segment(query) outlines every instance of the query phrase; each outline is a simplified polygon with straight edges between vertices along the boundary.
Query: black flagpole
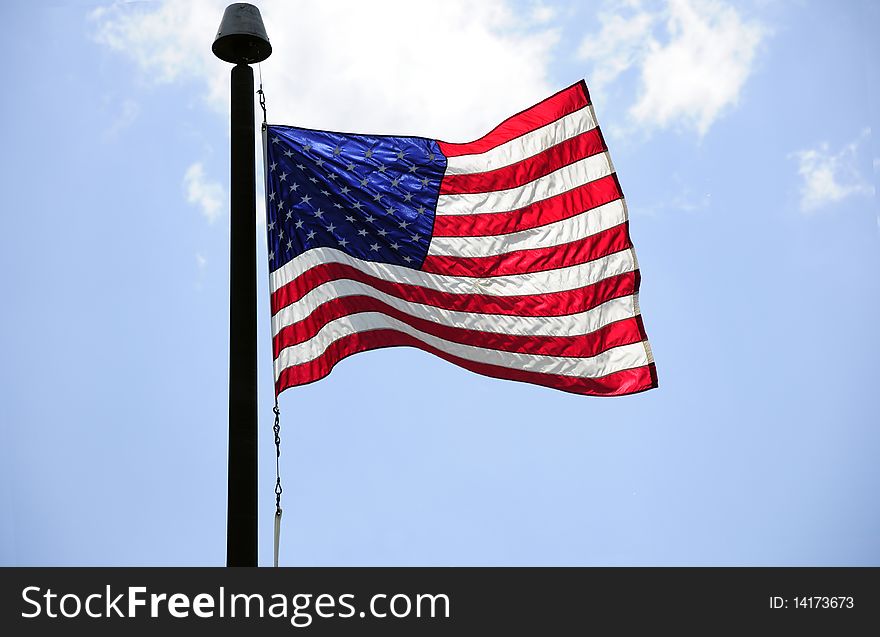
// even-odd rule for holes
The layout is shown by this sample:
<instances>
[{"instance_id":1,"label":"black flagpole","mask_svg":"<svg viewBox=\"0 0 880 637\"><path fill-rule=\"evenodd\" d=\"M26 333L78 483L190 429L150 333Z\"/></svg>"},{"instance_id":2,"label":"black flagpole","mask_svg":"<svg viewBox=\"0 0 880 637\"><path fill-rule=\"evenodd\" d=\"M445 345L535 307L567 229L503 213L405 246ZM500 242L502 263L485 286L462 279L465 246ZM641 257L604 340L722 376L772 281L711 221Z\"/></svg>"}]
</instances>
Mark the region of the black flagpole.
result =
<instances>
[{"instance_id":1,"label":"black flagpole","mask_svg":"<svg viewBox=\"0 0 880 637\"><path fill-rule=\"evenodd\" d=\"M256 276L256 200L254 98L253 71L249 64L260 62L272 53L259 10L251 4L237 3L226 7L212 50L218 58L234 64L231 74L230 289L229 429L227 536L227 566L257 566L257 421Z\"/></svg>"}]
</instances>

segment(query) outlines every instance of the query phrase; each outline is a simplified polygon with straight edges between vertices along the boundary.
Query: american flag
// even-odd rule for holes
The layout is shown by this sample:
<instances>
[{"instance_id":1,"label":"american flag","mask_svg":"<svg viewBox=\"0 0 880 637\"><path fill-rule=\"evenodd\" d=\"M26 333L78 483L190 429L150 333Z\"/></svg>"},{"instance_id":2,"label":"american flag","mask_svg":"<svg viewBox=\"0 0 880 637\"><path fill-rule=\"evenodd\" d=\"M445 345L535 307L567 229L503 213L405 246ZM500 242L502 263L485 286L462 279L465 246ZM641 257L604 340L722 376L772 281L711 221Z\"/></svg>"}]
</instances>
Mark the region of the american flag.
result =
<instances>
[{"instance_id":1,"label":"american flag","mask_svg":"<svg viewBox=\"0 0 880 637\"><path fill-rule=\"evenodd\" d=\"M339 360L358 352L390 346L417 347L479 374L533 383L580 394L625 395L657 387L657 378L638 303L639 271L629 234L627 208L584 82L580 82L509 118L479 140L468 143L448 143L420 137L352 134L274 125L265 128L268 251L276 392L323 378Z\"/></svg>"}]
</instances>

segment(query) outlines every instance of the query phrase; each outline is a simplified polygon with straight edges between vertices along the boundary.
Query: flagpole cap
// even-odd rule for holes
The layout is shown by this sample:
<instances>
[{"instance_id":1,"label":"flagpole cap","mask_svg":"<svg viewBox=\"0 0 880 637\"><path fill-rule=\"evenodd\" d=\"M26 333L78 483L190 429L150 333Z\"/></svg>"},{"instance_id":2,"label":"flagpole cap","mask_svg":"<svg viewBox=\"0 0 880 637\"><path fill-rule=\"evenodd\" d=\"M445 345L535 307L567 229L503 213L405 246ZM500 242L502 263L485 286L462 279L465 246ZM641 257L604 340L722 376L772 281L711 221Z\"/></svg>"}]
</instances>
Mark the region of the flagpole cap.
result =
<instances>
[{"instance_id":1,"label":"flagpole cap","mask_svg":"<svg viewBox=\"0 0 880 637\"><path fill-rule=\"evenodd\" d=\"M222 60L235 64L249 64L261 62L271 56L272 50L259 10L256 6L246 3L234 3L226 7L222 20L212 47L213 54Z\"/></svg>"}]
</instances>

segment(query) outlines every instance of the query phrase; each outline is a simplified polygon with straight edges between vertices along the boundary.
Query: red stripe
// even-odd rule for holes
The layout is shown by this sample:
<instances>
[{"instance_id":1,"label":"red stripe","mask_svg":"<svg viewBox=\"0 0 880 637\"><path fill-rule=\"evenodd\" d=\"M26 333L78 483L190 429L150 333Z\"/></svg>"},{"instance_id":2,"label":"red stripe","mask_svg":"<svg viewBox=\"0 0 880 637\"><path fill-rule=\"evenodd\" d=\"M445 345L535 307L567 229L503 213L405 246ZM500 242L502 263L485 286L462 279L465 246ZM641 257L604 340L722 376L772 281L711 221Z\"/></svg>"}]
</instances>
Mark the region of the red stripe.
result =
<instances>
[{"instance_id":1,"label":"red stripe","mask_svg":"<svg viewBox=\"0 0 880 637\"><path fill-rule=\"evenodd\" d=\"M579 160L606 151L607 147L598 128L596 128L561 142L535 155L510 165L482 173L454 174L445 174L441 182L439 194L454 194L477 193L508 189L523 185Z\"/></svg>"},{"instance_id":2,"label":"red stripe","mask_svg":"<svg viewBox=\"0 0 880 637\"><path fill-rule=\"evenodd\" d=\"M441 152L448 157L482 153L552 122L589 104L589 98L584 81L567 88L537 104L507 119L480 139L466 143L450 143L438 141Z\"/></svg>"},{"instance_id":3,"label":"red stripe","mask_svg":"<svg viewBox=\"0 0 880 637\"><path fill-rule=\"evenodd\" d=\"M341 360L356 353L373 349L396 346L410 346L423 350L476 373L488 376L542 385L577 394L604 396L624 395L646 390L657 386L657 379L653 364L612 373L601 378L586 378L547 374L532 371L520 370L466 360L439 350L408 335L392 330L375 330L367 332L356 333L340 338L329 346L322 356L310 362L289 367L281 371L276 382L276 395L288 387L314 382L328 375L335 364Z\"/></svg>"},{"instance_id":4,"label":"red stripe","mask_svg":"<svg viewBox=\"0 0 880 637\"><path fill-rule=\"evenodd\" d=\"M600 304L606 300L638 291L638 272L634 271L606 278L594 284L571 290L535 295L497 296L478 294L455 294L413 285L394 283L366 274L348 265L336 263L327 263L312 268L289 283L279 288L271 297L272 314L297 301L314 288L326 282L338 279L348 279L361 282L388 294L407 301L458 311L491 314L528 316L554 316L570 314L586 310Z\"/></svg>"},{"instance_id":5,"label":"red stripe","mask_svg":"<svg viewBox=\"0 0 880 637\"><path fill-rule=\"evenodd\" d=\"M590 236L564 244L542 248L526 249L503 254L480 257L462 257L431 255L427 256L422 267L423 271L439 274L474 277L483 277L543 271L585 263L622 250L632 247L628 232L628 221Z\"/></svg>"},{"instance_id":6,"label":"red stripe","mask_svg":"<svg viewBox=\"0 0 880 637\"><path fill-rule=\"evenodd\" d=\"M612 174L557 195L534 203L514 211L465 215L436 215L434 221L433 235L444 237L475 236L489 236L505 234L540 226L571 217L588 210L621 198L622 194L616 176Z\"/></svg>"},{"instance_id":7,"label":"red stripe","mask_svg":"<svg viewBox=\"0 0 880 637\"><path fill-rule=\"evenodd\" d=\"M635 317L614 322L588 334L569 336L541 336L519 335L479 331L437 323L433 321L413 316L382 301L365 295L335 298L319 306L306 318L281 329L273 339L273 353L276 358L282 349L310 340L329 322L348 315L366 312L378 312L399 320L416 329L448 341L489 349L532 354L575 357L591 357L613 347L642 341L641 327Z\"/></svg>"}]
</instances>

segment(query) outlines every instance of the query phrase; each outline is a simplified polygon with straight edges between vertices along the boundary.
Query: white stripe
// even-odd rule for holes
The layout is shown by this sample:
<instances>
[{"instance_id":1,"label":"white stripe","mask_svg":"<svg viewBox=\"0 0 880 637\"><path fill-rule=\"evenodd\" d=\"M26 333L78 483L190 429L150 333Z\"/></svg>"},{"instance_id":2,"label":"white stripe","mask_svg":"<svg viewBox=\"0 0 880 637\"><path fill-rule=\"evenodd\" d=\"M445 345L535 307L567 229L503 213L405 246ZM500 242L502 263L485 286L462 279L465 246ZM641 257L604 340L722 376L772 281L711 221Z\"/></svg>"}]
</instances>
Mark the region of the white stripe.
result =
<instances>
[{"instance_id":1,"label":"white stripe","mask_svg":"<svg viewBox=\"0 0 880 637\"><path fill-rule=\"evenodd\" d=\"M455 311L405 300L383 292L361 282L343 279L325 283L311 291L298 301L283 308L272 317L272 336L276 336L282 329L308 317L320 306L333 299L354 296L366 296L383 302L392 307L413 317L448 326L475 331L528 336L568 336L588 334L616 321L631 318L637 314L636 301L633 294L610 300L589 310L562 316L518 316L474 313Z\"/></svg>"},{"instance_id":2,"label":"white stripe","mask_svg":"<svg viewBox=\"0 0 880 637\"><path fill-rule=\"evenodd\" d=\"M463 257L478 257L496 255L522 250L553 247L586 238L623 223L627 220L627 212L623 199L619 199L579 214L575 216L538 227L503 235L493 236L458 237L434 237L429 245L428 255Z\"/></svg>"},{"instance_id":3,"label":"white stripe","mask_svg":"<svg viewBox=\"0 0 880 637\"><path fill-rule=\"evenodd\" d=\"M595 115L591 104L580 109L544 126L482 153L448 157L446 174L463 174L484 172L507 166L532 156L554 145L593 129L597 126Z\"/></svg>"},{"instance_id":4,"label":"white stripe","mask_svg":"<svg viewBox=\"0 0 880 637\"><path fill-rule=\"evenodd\" d=\"M511 296L549 293L574 289L589 285L609 277L635 270L635 263L632 249L623 250L590 262L548 271L492 277L469 277L433 274L412 269L406 267L360 260L336 249L323 247L309 250L301 254L270 274L271 291L274 292L317 265L328 263L338 263L350 265L367 274L392 282L422 287L453 294L479 294L497 296Z\"/></svg>"},{"instance_id":5,"label":"white stripe","mask_svg":"<svg viewBox=\"0 0 880 637\"><path fill-rule=\"evenodd\" d=\"M584 158L525 184L514 188L483 193L449 194L439 196L436 211L436 215L461 215L512 211L567 191L615 172L608 153L604 152Z\"/></svg>"},{"instance_id":6,"label":"white stripe","mask_svg":"<svg viewBox=\"0 0 880 637\"><path fill-rule=\"evenodd\" d=\"M490 364L508 368L557 375L592 378L604 376L614 372L646 365L651 362L646 349L642 342L612 348L592 357L565 357L527 354L488 349L451 342L423 332L384 314L371 312L342 317L325 325L312 339L281 350L275 362L275 373L276 379L285 368L310 362L320 357L333 342L350 334L382 329L391 329L411 336L446 353L475 362Z\"/></svg>"}]
</instances>

